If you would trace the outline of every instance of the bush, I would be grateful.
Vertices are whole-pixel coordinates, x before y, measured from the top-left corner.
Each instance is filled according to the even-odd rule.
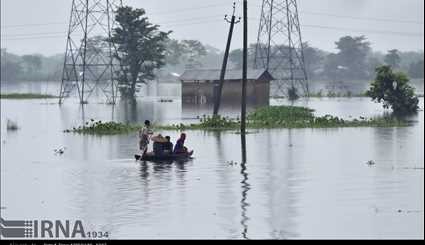
[[[414,88],[408,84],[409,80],[405,74],[401,72],[393,72],[390,66],[381,66],[376,69],[377,75],[375,81],[372,82],[371,87],[367,92],[367,95],[375,101],[379,103],[383,103],[383,107],[387,109],[391,108],[395,114],[409,114],[416,113],[419,108],[419,100],[415,93]]]

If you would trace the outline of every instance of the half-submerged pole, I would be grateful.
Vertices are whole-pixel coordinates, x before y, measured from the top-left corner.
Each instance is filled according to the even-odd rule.
[[[248,5],[247,0],[244,0],[243,3],[243,57],[243,66],[242,83],[241,114],[241,134],[244,135],[246,134],[246,104],[247,98],[246,100],[247,92],[247,77],[248,49]]]
[[[240,22],[240,18],[236,22],[235,12],[236,8],[236,4],[234,1],[233,6],[233,12],[232,16],[230,20],[228,18],[226,14],[225,19],[225,20],[230,23],[230,28],[225,52],[220,76],[220,80],[217,86],[216,94],[215,95],[214,107],[213,116],[217,116],[219,112],[221,102],[222,92],[224,84],[225,76],[227,68],[228,59],[230,50],[234,27],[234,25]]]

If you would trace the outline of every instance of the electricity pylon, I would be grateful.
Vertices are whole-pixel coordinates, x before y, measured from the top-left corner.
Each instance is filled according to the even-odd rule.
[[[60,104],[76,90],[81,104],[86,104],[89,97],[96,92],[102,92],[106,97],[108,103],[115,104],[117,95],[114,59],[115,50],[114,45],[107,41],[110,37],[115,24],[115,12],[118,7],[122,5],[122,0],[72,0],[72,6],[68,32],[61,87],[60,92]]]
[[[277,95],[281,96],[287,93],[288,86],[293,89],[301,90],[307,97],[309,93],[308,81],[304,58],[304,51],[301,33],[297,2],[296,0],[263,0],[262,7],[262,11],[256,47],[254,65],[256,69],[267,69],[273,76],[276,80],[276,88]]]

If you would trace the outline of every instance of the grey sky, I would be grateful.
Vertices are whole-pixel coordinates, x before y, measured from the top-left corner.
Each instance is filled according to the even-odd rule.
[[[375,50],[384,51],[395,48],[405,51],[411,51],[423,50],[424,42],[423,32],[424,8],[424,0],[298,0],[304,42],[307,41],[312,45],[330,51],[334,51],[334,42],[340,37],[346,35],[366,35],[371,42]],[[1,33],[2,47],[19,54],[32,53],[52,54],[64,52],[65,46],[67,25],[72,0],[1,0]],[[145,8],[151,21],[161,25],[163,30],[174,30],[173,38],[182,39],[196,39],[223,50],[227,36],[228,26],[223,19],[223,14],[230,13],[232,0],[212,0],[208,1],[192,0],[124,0],[128,5]],[[260,12],[261,0],[249,0],[250,10],[250,43],[255,42]],[[241,25],[237,25],[232,48],[239,48],[242,43]],[[341,18],[335,16],[348,16],[357,18]],[[394,21],[379,21],[375,19],[386,19]],[[409,33],[414,35],[405,36],[400,33]],[[240,3],[237,11],[241,13]],[[47,25],[33,25],[35,24],[49,24]],[[330,27],[339,29],[325,29]]]

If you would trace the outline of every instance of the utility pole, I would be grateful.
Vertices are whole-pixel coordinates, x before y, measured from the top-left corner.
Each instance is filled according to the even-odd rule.
[[[246,134],[246,110],[247,78],[247,74],[248,52],[248,5],[247,0],[243,0],[243,19],[244,17],[243,26],[243,64],[242,85],[242,89],[241,122],[241,134],[244,135]]]
[[[240,22],[241,18],[240,18],[236,22],[235,12],[236,8],[236,4],[234,1],[233,6],[233,13],[231,19],[232,20],[229,20],[227,15],[226,14],[225,19],[229,24],[230,22],[230,28],[225,52],[221,71],[219,84],[215,86],[217,86],[215,97],[214,109],[213,116],[217,116],[219,112],[222,94],[227,66],[231,43],[233,34],[234,26],[236,24]]]

